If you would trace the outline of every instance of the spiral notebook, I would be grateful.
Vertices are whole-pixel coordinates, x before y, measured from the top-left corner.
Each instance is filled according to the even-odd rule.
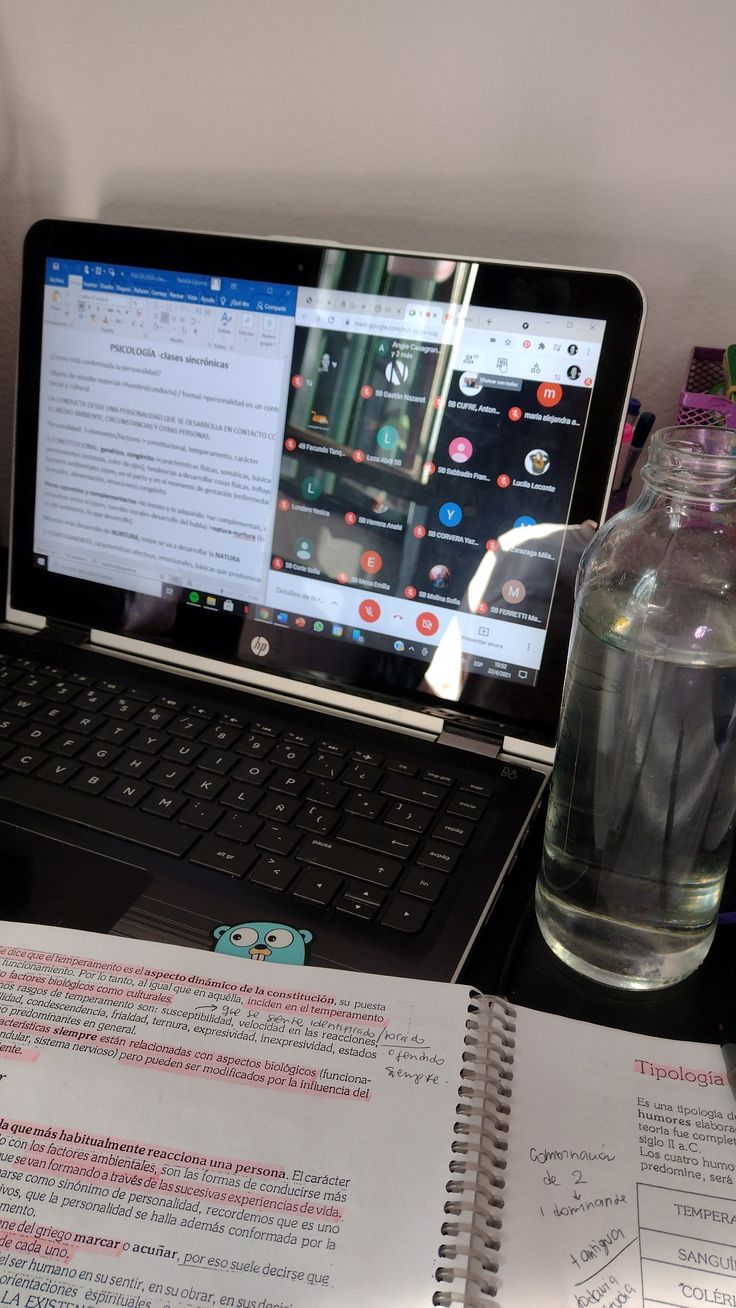
[[[459,986],[250,961],[237,956],[249,942],[229,933],[214,953],[53,928],[4,923],[0,925],[0,1274],[4,1304],[155,1308],[182,1302],[232,1308],[297,1308],[449,1305],[576,1308],[733,1303],[736,1262],[736,1113],[718,1047],[655,1039],[534,1012]]]

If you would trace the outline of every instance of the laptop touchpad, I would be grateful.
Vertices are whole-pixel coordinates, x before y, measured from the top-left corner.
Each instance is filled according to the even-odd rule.
[[[0,917],[106,933],[152,880],[151,874],[117,860],[35,833],[25,832],[0,821]]]

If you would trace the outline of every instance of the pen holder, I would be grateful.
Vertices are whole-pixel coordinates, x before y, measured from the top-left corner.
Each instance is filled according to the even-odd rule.
[[[685,384],[679,395],[678,425],[692,427],[710,426],[736,428],[736,405],[724,396],[711,393],[711,388],[723,382],[724,374],[723,369],[724,349],[696,346],[691,352]]]
[[[604,525],[583,555],[577,577],[575,625],[568,664],[536,902],[539,927],[553,950],[573,968],[599,981],[630,989],[650,989],[675,983],[696,968],[709,949],[734,836],[736,760],[736,431],[723,428],[672,428],[655,433],[642,477],[644,489],[636,502]]]

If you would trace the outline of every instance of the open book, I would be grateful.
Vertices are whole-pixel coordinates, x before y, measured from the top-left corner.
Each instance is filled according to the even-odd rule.
[[[456,986],[275,964],[81,932],[2,922],[0,929],[0,1304],[12,1308],[323,1308],[499,1304],[506,1308],[622,1308],[626,1305],[736,1304],[736,1110],[717,1047],[658,1040],[520,1009]]]

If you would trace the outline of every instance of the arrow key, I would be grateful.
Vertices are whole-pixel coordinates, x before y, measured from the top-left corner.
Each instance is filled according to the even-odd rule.
[[[415,934],[422,930],[430,914],[430,909],[425,905],[398,895],[391,903],[381,919],[381,924],[407,934]]]
[[[329,871],[324,871],[316,869],[308,869],[303,874],[293,891],[295,897],[326,907],[341,888],[343,883],[340,877]]]

